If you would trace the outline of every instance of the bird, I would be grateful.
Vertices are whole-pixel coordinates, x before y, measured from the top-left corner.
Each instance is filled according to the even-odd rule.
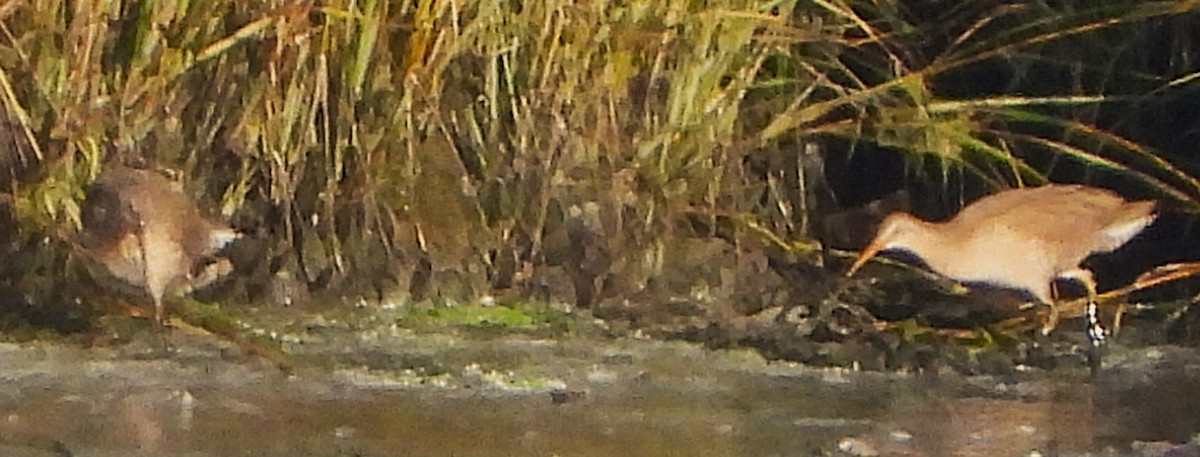
[[[863,249],[845,275],[851,276],[868,260],[881,251],[905,251],[918,257],[935,273],[963,283],[980,283],[1027,292],[1039,302],[1051,308],[1042,333],[1049,333],[1057,325],[1058,311],[1054,301],[1053,284],[1057,278],[1079,281],[1088,291],[1088,337],[1095,347],[1104,337],[1104,330],[1097,320],[1095,304],[1096,285],[1092,272],[1081,265],[1084,259],[1094,254],[1111,252],[1128,242],[1155,220],[1157,204],[1151,200],[1130,201],[1109,190],[1076,184],[1048,184],[1043,186],[1006,189],[979,199],[945,222],[929,222],[904,212],[893,212],[884,219],[872,241]]]
[[[115,278],[142,289],[153,301],[156,325],[163,326],[168,321],[163,298],[168,294],[184,294],[211,281],[228,270],[228,262],[224,263],[226,271],[200,270],[203,274],[194,274],[199,267],[212,263],[221,249],[241,235],[233,229],[204,217],[197,205],[167,178],[155,172],[115,164],[101,172],[92,183],[81,206],[81,234],[79,243],[86,256],[103,266]]]

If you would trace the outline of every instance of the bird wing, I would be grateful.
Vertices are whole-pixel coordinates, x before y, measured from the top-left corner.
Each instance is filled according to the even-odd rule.
[[[1053,247],[1063,262],[1080,261],[1091,253],[1111,251],[1125,243],[1152,219],[1153,202],[1130,202],[1108,190],[1078,185],[1048,185],[1040,187],[1006,190],[983,198],[961,211],[952,221],[967,227],[1002,227]]]
[[[1077,185],[1061,185],[1053,184],[1036,187],[1017,188],[1004,190],[981,198],[965,207],[952,219],[959,223],[971,224],[1001,216],[1016,219],[1039,219],[1045,217],[1054,217],[1055,210],[1064,210],[1074,215],[1085,212],[1091,213],[1097,210],[1114,209],[1127,202],[1119,196],[1107,190]]]

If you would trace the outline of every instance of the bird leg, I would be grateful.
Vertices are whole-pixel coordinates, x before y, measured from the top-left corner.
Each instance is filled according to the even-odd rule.
[[[163,321],[162,317],[163,311],[161,300],[159,296],[155,294],[155,287],[149,280],[152,276],[148,255],[146,237],[147,239],[146,226],[145,221],[139,221],[136,232],[137,248],[137,254],[140,258],[141,278],[152,298],[155,309],[155,324],[161,329]]]
[[[152,298],[155,311],[155,324],[160,331],[167,327],[169,323],[165,308],[164,297],[167,287],[164,269],[169,268],[171,259],[164,258],[177,253],[173,252],[164,252],[160,249],[156,249],[152,252],[152,248],[163,245],[161,232],[153,229],[157,227],[148,227],[144,221],[139,223],[138,240],[140,245],[141,265],[143,269],[143,280],[146,290]]]
[[[166,328],[168,323],[165,314],[164,306],[161,300],[156,297],[155,304],[154,302],[155,310],[155,322],[157,326],[161,329]]]
[[[1123,299],[1119,304],[1114,314],[1112,323],[1112,327],[1110,333],[1116,335],[1120,330],[1122,318],[1124,313],[1126,309],[1126,303]]]
[[[1061,273],[1059,277],[1077,280],[1084,285],[1087,291],[1087,302],[1085,314],[1086,318],[1086,332],[1089,343],[1089,348],[1087,352],[1087,361],[1093,375],[1097,373],[1101,365],[1102,351],[1106,336],[1106,332],[1099,319],[1098,312],[1096,287],[1093,275],[1089,270],[1080,268]]]
[[[1057,277],[1068,279],[1073,279],[1085,286],[1087,293],[1087,302],[1085,314],[1087,321],[1087,328],[1089,340],[1094,345],[1098,345],[1104,340],[1106,333],[1100,321],[1098,313],[1096,286],[1093,275],[1090,270],[1078,268],[1076,269],[1063,272]]]
[[[1043,324],[1042,333],[1043,336],[1048,335],[1056,328],[1059,318],[1059,313],[1057,304],[1054,298],[1058,297],[1057,288],[1053,282],[1051,282],[1050,287],[1051,291],[1049,300],[1045,300],[1050,309],[1049,314],[1046,320]]]

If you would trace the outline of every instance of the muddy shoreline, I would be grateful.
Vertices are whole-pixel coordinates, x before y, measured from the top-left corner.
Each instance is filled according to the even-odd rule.
[[[693,343],[583,332],[554,338],[512,333],[484,334],[451,330],[415,330],[391,324],[395,316],[361,310],[356,316],[313,317],[292,334],[279,333],[284,351],[302,367],[290,373],[220,337],[190,328],[176,328],[169,336],[176,350],[165,357],[145,356],[138,343],[86,348],[69,343],[0,344],[6,388],[0,403],[6,419],[0,426],[0,450],[5,455],[53,456],[180,455],[196,456],[583,455],[1022,455],[1035,451],[1046,454],[1157,455],[1197,448],[1189,442],[1200,426],[1190,391],[1200,380],[1200,358],[1191,350],[1167,346],[1132,350],[1115,344],[1099,377],[1090,380],[1085,369],[1019,370],[1000,376],[966,376],[953,372],[874,372],[769,361],[749,349],[712,350]]]

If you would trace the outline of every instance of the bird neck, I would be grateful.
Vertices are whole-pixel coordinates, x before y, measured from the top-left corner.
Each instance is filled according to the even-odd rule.
[[[913,220],[914,226],[905,232],[905,236],[894,243],[894,247],[908,252],[918,257],[931,269],[943,274],[948,274],[952,268],[957,263],[953,257],[960,249],[961,241],[954,234],[953,228],[944,223]]]

